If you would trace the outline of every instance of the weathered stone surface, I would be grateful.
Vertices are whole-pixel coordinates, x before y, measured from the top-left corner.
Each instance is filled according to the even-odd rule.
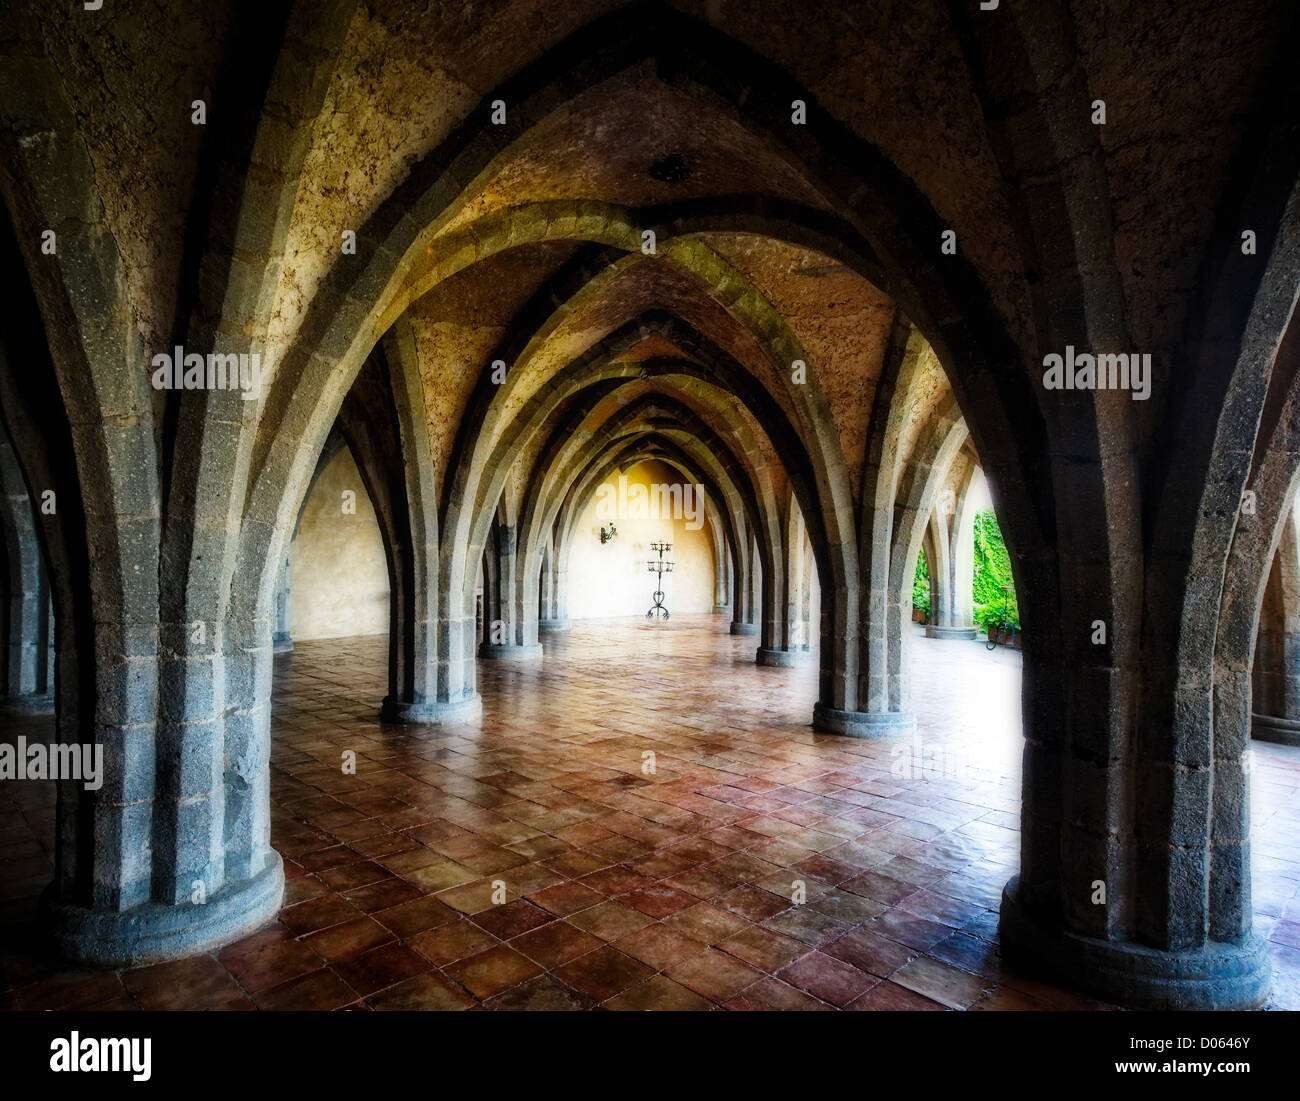
[[[1120,1001],[1177,1008],[1257,1005],[1268,978],[1249,912],[1249,736],[1293,740],[1300,714],[1300,618],[1291,493],[1300,463],[1300,342],[1290,328],[1300,270],[1300,141],[1287,4],[1144,4],[1115,19],[1105,5],[1008,4],[995,16],[936,0],[870,11],[833,3],[627,5],[521,0],[474,6],[327,3],[262,14],[126,0],[97,12],[16,2],[3,12],[0,117],[5,202],[0,257],[20,278],[0,325],[0,513],[5,567],[1,690],[27,701],[56,697],[60,735],[105,747],[106,785],[59,800],[59,873],[46,912],[65,951],[89,962],[136,962],[209,949],[273,913],[283,884],[268,827],[272,655],[290,650],[288,571],[297,526],[319,471],[346,441],[373,509],[388,578],[389,678],[385,720],[449,725],[477,714],[476,660],[535,658],[569,622],[574,528],[597,483],[621,462],[665,462],[707,490],[713,609],[757,641],[756,663],[781,668],[819,652],[817,732],[895,738],[910,729],[911,584],[922,548],[931,569],[932,637],[970,638],[971,482],[986,475],[1012,559],[1023,621],[1025,754],[1021,868],[1002,909],[1009,951]],[[262,356],[258,393],[153,387],[152,357],[176,349]],[[1045,356],[1070,351],[1151,356],[1150,393],[1044,387]]]

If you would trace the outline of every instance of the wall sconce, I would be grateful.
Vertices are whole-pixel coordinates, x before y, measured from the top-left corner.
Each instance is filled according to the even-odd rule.
[[[603,525],[600,529],[600,542],[603,544],[614,541],[618,534],[615,525],[611,522],[607,530]]]

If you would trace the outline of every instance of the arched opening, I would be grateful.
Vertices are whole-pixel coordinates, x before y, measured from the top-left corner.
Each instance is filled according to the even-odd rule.
[[[323,465],[305,501],[288,558],[290,587],[293,594],[290,623],[294,641],[387,635],[390,627],[390,590],[388,565],[375,509],[350,451],[345,446]]]
[[[1280,511],[1278,538],[1262,589],[1250,678],[1249,811],[1252,837],[1250,850],[1251,902],[1256,927],[1268,941],[1273,983],[1272,1004],[1280,1008],[1300,1007],[1300,954],[1295,943],[1295,777],[1300,764],[1300,725],[1295,693],[1296,637],[1300,607],[1296,592],[1297,513],[1295,493]]]

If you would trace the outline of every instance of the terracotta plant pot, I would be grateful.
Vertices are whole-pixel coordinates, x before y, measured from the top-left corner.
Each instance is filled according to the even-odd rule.
[[[1016,628],[1014,638],[1009,644],[1018,650],[1023,650],[1023,634],[1020,628]],[[990,624],[988,627],[984,628],[984,634],[986,638],[989,637],[989,632],[995,629],[995,625]],[[1008,645],[1008,642],[1003,638],[999,638],[999,645]]]

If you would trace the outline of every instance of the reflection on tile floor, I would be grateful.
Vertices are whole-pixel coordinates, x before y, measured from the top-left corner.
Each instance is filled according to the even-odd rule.
[[[51,876],[52,808],[48,784],[0,784],[0,910],[4,939],[0,1005],[7,1008],[438,1009],[1033,1009],[1094,1007],[1098,1003],[1006,971],[997,956],[995,906],[1017,860],[1019,779],[1019,655],[970,643],[916,639],[913,654],[919,734],[907,748],[815,735],[809,726],[816,670],[755,667],[754,640],[728,636],[725,617],[682,617],[659,627],[625,620],[578,624],[569,636],[546,636],[546,659],[531,666],[481,662],[482,724],[445,730],[383,726],[375,718],[386,685],[384,638],[305,643],[277,662],[272,763],[273,836],[289,880],[279,921],[216,954],[121,972],[68,970],[38,953],[31,928],[37,895]],[[1255,899],[1258,929],[1272,941],[1276,1008],[1300,1008],[1300,750],[1258,744],[1255,796]],[[42,720],[8,717],[6,738],[41,729]],[[348,749],[356,753],[355,776],[339,767]]]

